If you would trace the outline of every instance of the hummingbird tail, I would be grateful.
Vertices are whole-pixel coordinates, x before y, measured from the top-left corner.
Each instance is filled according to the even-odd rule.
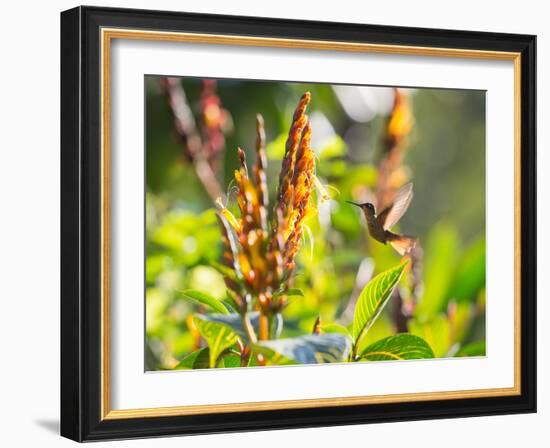
[[[386,232],[387,240],[396,251],[402,256],[409,254],[416,245],[417,241],[416,238],[404,235],[400,235],[389,232]]]

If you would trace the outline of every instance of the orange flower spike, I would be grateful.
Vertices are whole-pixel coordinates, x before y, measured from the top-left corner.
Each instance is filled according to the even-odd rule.
[[[250,182],[248,178],[248,172],[246,162],[246,156],[244,151],[238,147],[237,152],[240,168],[234,172],[236,184],[238,189],[237,194],[237,202],[241,216],[242,228],[239,237],[241,241],[246,238],[246,234],[251,227],[252,223],[252,220],[250,216],[249,197],[250,196],[248,192]]]
[[[302,96],[295,110],[292,123],[286,143],[285,152],[279,178],[278,203],[278,207],[285,211],[287,210],[288,206],[291,202],[293,192],[292,189],[292,181],[294,174],[294,169],[296,154],[300,142],[303,129],[306,124],[307,119],[305,112],[311,98],[311,94],[306,91]]]
[[[269,199],[267,187],[266,168],[267,170],[267,159],[265,149],[265,144],[266,138],[263,118],[259,113],[256,118],[256,131],[257,135],[256,144],[256,155],[257,161],[254,170],[255,181],[258,192],[259,201],[262,206],[267,206]]]
[[[294,178],[294,189],[295,193],[294,200],[294,208],[299,210],[299,214],[298,219],[303,220],[305,209],[309,201],[314,182],[314,170],[315,166],[314,161],[314,154],[310,146],[311,136],[311,126],[309,120],[303,130],[301,142],[297,155],[296,166]]]
[[[266,277],[266,257],[265,257],[263,233],[261,229],[256,229],[249,232],[248,236],[247,247],[248,256],[252,267],[256,274],[254,285],[257,291],[263,286],[265,275]]]
[[[393,107],[388,121],[387,132],[388,140],[394,144],[399,144],[401,140],[407,136],[410,132],[414,123],[414,120],[409,100],[406,94],[398,89],[395,89],[395,94]]]
[[[248,178],[248,170],[246,162],[246,155],[243,149],[239,147],[238,146],[237,151],[239,162],[239,169],[241,173],[241,174],[244,178]]]
[[[247,214],[251,216],[253,219],[252,221],[255,227],[261,227],[261,221],[260,206],[258,194],[251,181],[247,179],[244,183],[245,190],[244,191],[246,200],[247,208]]]
[[[310,121],[306,116],[306,121],[302,130],[300,138],[300,143],[298,147],[296,155],[295,168],[294,179],[293,183],[296,184],[296,176],[302,173],[307,172],[311,165],[311,150],[310,146],[311,140],[311,125]]]
[[[293,270],[295,266],[294,259],[301,245],[301,241],[303,232],[302,225],[309,213],[309,202],[314,185],[314,154],[310,146],[311,136],[311,126],[308,120],[303,130],[302,136],[296,159],[295,171],[293,179],[294,190],[293,215],[292,227],[285,244],[283,256],[286,270],[289,272]]]
[[[279,284],[278,283],[283,274],[283,259],[280,252],[277,250],[273,251],[269,250],[266,255],[266,260],[268,268],[265,275],[265,281],[266,285],[270,285],[274,289],[278,289]]]
[[[384,138],[384,154],[379,162],[378,173],[378,178],[376,192],[376,200],[382,207],[391,202],[394,190],[405,183],[408,179],[408,174],[406,168],[402,164],[407,143],[407,138],[414,124],[414,119],[410,102],[408,95],[399,89],[394,89],[394,100],[392,109],[387,119]]]
[[[245,217],[247,207],[246,202],[246,197],[244,193],[244,179],[241,170],[234,170],[234,177],[236,182],[237,188],[237,194],[236,198],[239,209],[241,216],[241,221],[244,221],[244,215]]]
[[[223,203],[221,198],[216,199],[216,204],[219,209],[219,213],[224,217],[231,226],[238,234],[241,232],[242,228],[241,222],[239,221]]]
[[[296,161],[294,173],[294,177],[292,182],[294,186],[294,201],[293,206],[296,210],[301,208],[303,201],[307,202],[311,193],[311,174],[315,166],[315,158],[310,146],[311,138],[311,124],[308,120],[302,132],[302,138],[300,142],[300,146],[296,155]]]
[[[246,181],[248,177],[248,173],[246,163],[246,156],[244,151],[239,147],[237,149],[237,153],[240,167],[237,171],[236,169],[234,174],[236,182],[238,188],[237,201],[241,215],[241,219],[245,222],[245,217],[247,210],[246,196],[245,192],[246,186],[245,188]]]
[[[235,178],[238,189],[237,201],[239,206],[243,223],[243,232],[245,233],[253,228],[262,226],[262,220],[265,220],[266,213],[261,211],[259,193],[251,181],[248,176],[248,172],[245,152],[239,147],[237,151],[240,165],[240,169],[235,171]]]
[[[255,272],[254,272],[250,263],[247,256],[243,253],[239,253],[238,258],[242,271],[242,273],[245,279],[249,285],[252,285],[253,281],[255,277]]]

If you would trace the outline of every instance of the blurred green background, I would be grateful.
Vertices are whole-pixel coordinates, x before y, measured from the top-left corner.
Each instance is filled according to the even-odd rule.
[[[314,237],[303,245],[298,258],[296,286],[304,290],[306,296],[295,298],[284,312],[285,322],[283,337],[309,333],[317,316],[324,322],[350,323],[350,307],[360,288],[371,276],[398,263],[399,257],[392,249],[369,240],[364,221],[356,208],[344,202],[375,186],[378,162],[382,154],[384,127],[393,102],[394,89],[385,87],[351,86],[253,81],[218,80],[215,93],[224,111],[221,148],[218,152],[215,173],[222,188],[228,192],[237,163],[236,150],[238,145],[247,152],[249,164],[254,163],[255,119],[257,112],[264,116],[269,160],[268,179],[270,198],[275,193],[284,145],[294,109],[301,94],[310,90],[313,99],[308,110],[312,124],[312,145],[317,155],[317,175],[333,198],[318,205],[318,215],[308,223]],[[404,172],[414,184],[414,198],[398,229],[419,238],[423,253],[421,274],[422,283],[417,290],[416,305],[409,323],[409,331],[425,338],[439,357],[485,355],[485,324],[485,92],[436,89],[406,89],[415,119],[405,152]],[[222,248],[214,203],[197,179],[196,172],[174,130],[174,121],[158,76],[149,76],[145,78],[146,96],[146,366],[148,370],[172,368],[184,355],[195,348],[196,340],[188,326],[188,316],[199,307],[178,297],[178,290],[193,288],[222,298],[226,295],[223,278],[212,265],[221,258]],[[198,128],[206,119],[203,80],[182,78],[181,82]],[[389,306],[366,337],[372,341],[396,333]]]

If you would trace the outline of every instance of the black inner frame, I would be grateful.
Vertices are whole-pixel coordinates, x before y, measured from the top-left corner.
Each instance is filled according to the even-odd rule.
[[[290,20],[89,7],[78,7],[61,13],[61,343],[61,434],[76,441],[82,441],[220,432],[290,428],[518,413],[536,412],[536,96],[536,36],[524,35]],[[101,420],[101,344],[101,247],[100,109],[101,99],[100,70],[100,31],[102,27],[321,40],[515,52],[521,53],[521,358],[521,395],[511,396],[312,408],[110,420]]]

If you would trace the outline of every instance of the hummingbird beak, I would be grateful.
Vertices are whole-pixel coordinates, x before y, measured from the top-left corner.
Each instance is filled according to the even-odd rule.
[[[352,201],[344,201],[346,202],[353,205],[360,207],[361,207],[361,204],[356,203]]]

